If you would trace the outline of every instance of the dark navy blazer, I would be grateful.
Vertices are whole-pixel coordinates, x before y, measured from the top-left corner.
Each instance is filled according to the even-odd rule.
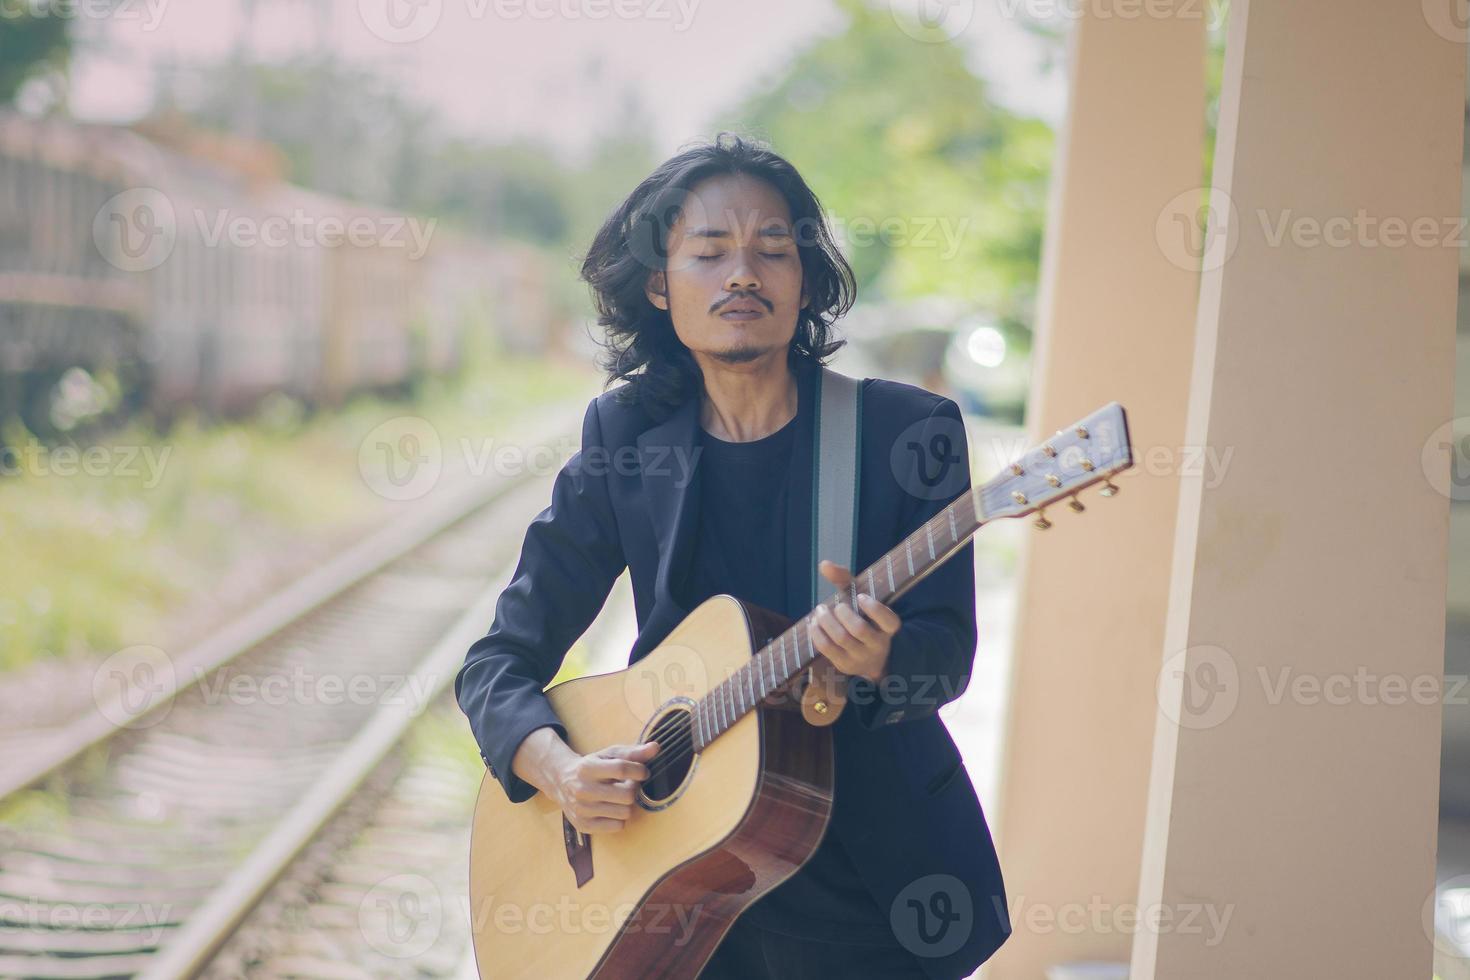
[[[835,783],[831,833],[838,833],[880,909],[888,910],[895,933],[934,977],[965,977],[1009,936],[1010,922],[1001,874],[985,817],[955,744],[936,711],[962,692],[970,677],[976,646],[973,544],[969,543],[892,604],[903,624],[892,640],[887,676],[881,684],[851,678],[849,705],[834,727]],[[592,400],[584,418],[581,449],[556,476],[549,505],[530,523],[513,579],[499,598],[490,631],[471,646],[454,687],[489,770],[515,803],[528,799],[537,790],[512,772],[512,757],[526,734],[548,725],[567,735],[543,693],[567,651],[597,616],[621,571],[630,569],[639,633],[629,655],[630,665],[658,645],[689,612],[676,601],[669,584],[686,576],[698,523],[697,438],[700,399],[692,398],[658,424],[641,408],[617,403],[614,388]],[[868,378],[863,383],[856,571],[868,567],[971,485],[963,426],[955,402],[909,384]],[[811,477],[793,478],[788,496],[787,608],[775,611],[794,618],[810,612]],[[910,491],[904,462],[910,449],[933,444],[966,463],[945,498]],[[796,369],[799,401],[791,463],[796,477],[813,472],[814,366]]]

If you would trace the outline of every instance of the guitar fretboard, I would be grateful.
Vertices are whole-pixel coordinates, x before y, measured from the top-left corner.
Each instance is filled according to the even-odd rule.
[[[968,490],[880,559],[854,577],[846,590],[834,593],[763,648],[696,703],[691,721],[695,752],[701,750],[762,701],[812,663],[817,655],[808,632],[820,607],[832,609],[843,603],[858,612],[858,596],[865,593],[888,605],[960,549],[982,524],[975,510],[976,491]]]

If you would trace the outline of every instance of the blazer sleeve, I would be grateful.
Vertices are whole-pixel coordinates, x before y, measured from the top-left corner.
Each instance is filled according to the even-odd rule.
[[[536,793],[537,788],[513,773],[511,760],[525,737],[535,730],[550,725],[564,740],[568,735],[543,692],[560,667],[567,651],[594,620],[626,564],[609,493],[607,475],[610,454],[604,445],[596,397],[588,406],[583,424],[581,449],[568,460],[554,480],[550,504],[530,522],[512,579],[497,601],[494,618],[487,634],[473,643],[455,680],[455,698],[463,710],[491,775],[499,780],[511,802],[524,802]]]
[[[978,637],[975,600],[974,547],[972,539],[891,605],[903,622],[892,638],[886,675],[877,682],[854,676],[849,679],[849,708],[855,708],[860,722],[866,729],[929,717],[963,692],[971,676]],[[915,493],[905,493],[906,513],[902,533],[905,538],[971,489],[968,444],[958,405],[946,397],[935,406],[925,423],[922,444],[931,446],[930,437],[942,432],[958,443],[958,457],[964,468],[961,490],[943,499],[928,499]]]

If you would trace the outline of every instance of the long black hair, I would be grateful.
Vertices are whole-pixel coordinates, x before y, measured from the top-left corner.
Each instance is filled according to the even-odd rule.
[[[856,290],[853,272],[834,241],[818,201],[795,167],[767,147],[733,133],[721,132],[714,141],[695,144],[660,165],[611,213],[595,237],[581,267],[581,278],[589,284],[605,337],[599,366],[609,373],[604,386],[626,379],[616,396],[622,401],[641,404],[658,421],[689,397],[702,392],[703,376],[689,349],[677,338],[669,312],[652,305],[645,292],[651,272],[666,269],[669,231],[679,218],[684,197],[700,180],[717,175],[746,175],[766,181],[784,197],[791,214],[808,304],[800,310],[795,334],[787,355],[793,369],[805,362],[820,365],[846,342],[832,339],[831,325],[851,308]]]

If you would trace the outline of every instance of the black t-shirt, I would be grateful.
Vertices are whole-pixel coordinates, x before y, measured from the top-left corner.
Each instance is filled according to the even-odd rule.
[[[796,426],[794,420],[765,438],[742,443],[724,441],[699,428],[700,452],[697,465],[700,512],[688,576],[678,597],[689,610],[712,595],[725,593],[786,615],[804,615],[809,609],[786,610],[787,501],[792,473],[789,464]],[[797,936],[879,945],[897,945],[887,916],[880,910],[861,882],[851,857],[828,826],[829,831],[807,864],[748,908],[741,918],[766,929]]]

